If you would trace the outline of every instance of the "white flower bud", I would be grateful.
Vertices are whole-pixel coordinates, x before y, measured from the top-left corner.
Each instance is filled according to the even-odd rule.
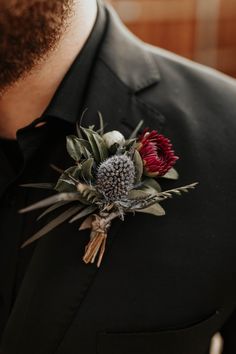
[[[113,144],[124,145],[125,141],[125,139],[123,135],[118,131],[115,130],[104,134],[103,137],[104,140],[107,147],[110,148]]]

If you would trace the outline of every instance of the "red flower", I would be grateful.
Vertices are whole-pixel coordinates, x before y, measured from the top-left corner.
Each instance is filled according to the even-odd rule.
[[[139,144],[138,150],[143,160],[144,164],[144,173],[148,176],[152,177],[161,176],[165,175],[173,166],[178,158],[172,149],[172,145],[169,139],[160,134],[154,130],[150,131],[146,128],[138,140]]]

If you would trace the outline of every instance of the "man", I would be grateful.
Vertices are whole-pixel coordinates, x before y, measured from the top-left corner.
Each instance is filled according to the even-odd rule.
[[[235,331],[236,327],[236,255],[235,217],[236,85],[234,80],[213,70],[184,59],[161,49],[145,45],[130,34],[110,8],[94,0],[0,0],[0,26],[1,30],[0,53],[0,161],[1,165],[0,180],[1,215],[0,222],[0,319],[2,354],[155,354],[208,354],[212,336],[219,330],[224,338],[224,354],[236,353]],[[48,165],[52,163],[63,168],[70,165],[65,146],[66,135],[75,133],[75,124],[87,107],[86,125],[97,124],[97,111],[101,111],[108,129],[117,129],[127,137],[140,120],[144,119],[144,125],[157,130],[171,139],[179,159],[177,167],[182,185],[198,180],[199,187],[189,195],[166,202],[167,215],[161,218],[148,215],[131,216],[112,224],[105,256],[100,268],[83,262],[82,257],[90,233],[80,230],[72,224],[63,224],[45,237],[23,249],[19,247],[40,225],[36,220],[38,212],[20,215],[17,210],[49,195],[47,191],[21,188],[22,183],[55,181],[59,175]],[[164,187],[173,189],[177,181],[162,182]]]

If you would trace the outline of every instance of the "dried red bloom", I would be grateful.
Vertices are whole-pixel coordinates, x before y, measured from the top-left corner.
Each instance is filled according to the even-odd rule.
[[[156,130],[150,131],[147,128],[138,139],[139,145],[138,149],[144,163],[144,173],[148,176],[152,177],[161,176],[165,175],[173,166],[178,158],[175,154],[172,148],[172,145],[169,139],[160,134]]]

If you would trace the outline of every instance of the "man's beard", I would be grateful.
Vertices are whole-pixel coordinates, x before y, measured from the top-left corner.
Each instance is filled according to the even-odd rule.
[[[53,50],[55,49],[59,41],[67,26],[73,6],[73,0],[0,0],[0,96],[11,86],[26,75],[38,64]]]

